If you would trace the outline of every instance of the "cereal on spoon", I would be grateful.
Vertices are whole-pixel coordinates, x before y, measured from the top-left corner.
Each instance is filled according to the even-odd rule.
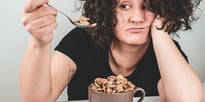
[[[81,17],[79,18],[78,18],[74,20],[72,20],[76,23],[82,24],[83,25],[95,27],[97,24],[98,23],[92,23],[92,25],[89,21],[90,19],[85,17]]]

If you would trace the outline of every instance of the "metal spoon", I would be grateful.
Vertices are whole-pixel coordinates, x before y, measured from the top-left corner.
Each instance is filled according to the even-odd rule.
[[[45,4],[48,6],[53,8],[57,10],[57,12],[61,13],[63,15],[75,26],[81,28],[89,28],[97,26],[92,24],[90,25],[86,25],[79,23],[75,22],[67,15],[61,11],[57,9],[51,5],[49,4]]]

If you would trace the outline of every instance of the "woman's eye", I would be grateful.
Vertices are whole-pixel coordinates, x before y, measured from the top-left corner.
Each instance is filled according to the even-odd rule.
[[[143,11],[144,10],[148,10],[149,8],[149,6],[148,5],[144,3],[142,6]]]
[[[131,6],[127,4],[123,4],[119,6],[121,7],[119,8],[125,9],[129,9]]]

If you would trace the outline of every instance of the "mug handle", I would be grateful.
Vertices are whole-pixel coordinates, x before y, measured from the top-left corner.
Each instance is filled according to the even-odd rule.
[[[135,92],[140,91],[141,92],[141,96],[139,100],[136,102],[142,102],[143,101],[145,96],[145,92],[143,88],[139,87],[136,87]]]

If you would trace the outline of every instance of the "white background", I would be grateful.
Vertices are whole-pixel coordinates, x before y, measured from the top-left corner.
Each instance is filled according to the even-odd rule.
[[[0,102],[20,102],[20,98],[18,84],[18,75],[20,64],[26,48],[28,40],[29,40],[30,36],[21,23],[21,13],[26,0],[4,0],[0,5],[0,48],[1,46],[0,55]],[[205,69],[204,71],[205,63],[205,28],[205,15],[203,12],[201,16],[197,22],[193,24],[193,30],[184,32],[181,36],[182,37],[177,39],[181,45],[184,52],[188,55],[190,63],[202,81],[205,81]],[[65,17],[59,14],[57,18],[58,22],[59,22],[58,27],[55,31],[55,36],[52,47],[54,48],[66,33],[70,31],[73,27],[67,20]],[[73,18],[78,17],[79,13],[72,12],[75,7],[74,0],[50,0],[51,4],[69,15]],[[66,96],[65,91],[58,100],[66,100]],[[205,11],[205,2],[203,1],[200,6]]]

